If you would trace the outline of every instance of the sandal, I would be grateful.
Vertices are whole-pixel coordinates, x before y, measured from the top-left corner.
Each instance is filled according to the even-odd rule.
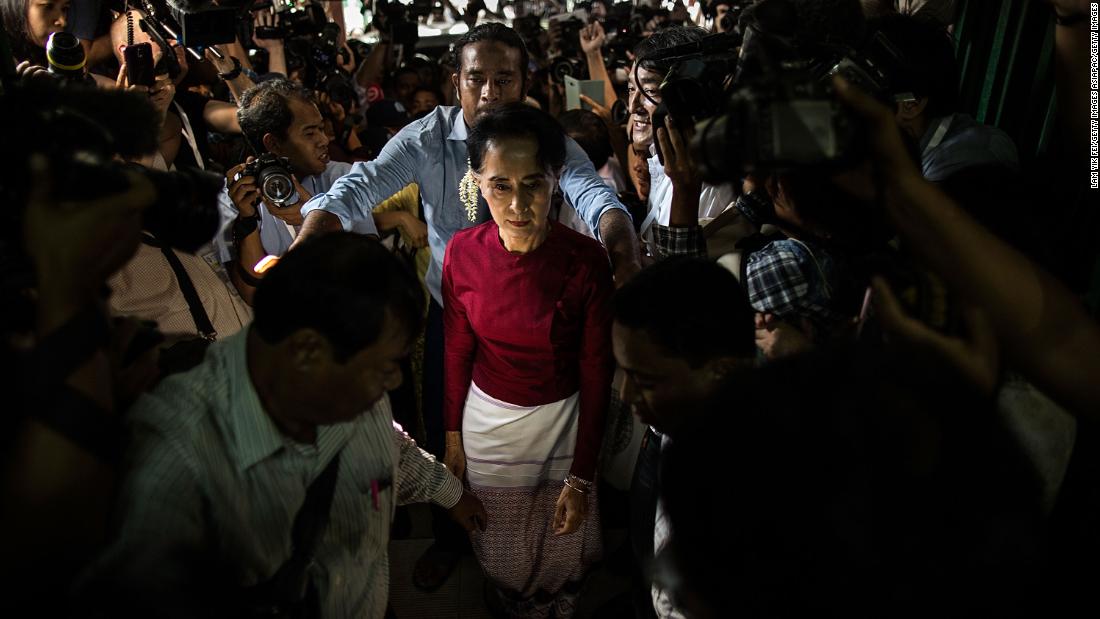
[[[412,581],[415,587],[426,592],[431,592],[436,590],[446,582],[457,565],[461,555],[457,552],[441,549],[438,545],[433,543],[420,557],[415,564]]]

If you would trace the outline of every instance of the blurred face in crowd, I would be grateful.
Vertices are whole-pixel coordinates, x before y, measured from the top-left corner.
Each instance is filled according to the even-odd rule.
[[[419,90],[414,94],[410,112],[412,116],[416,116],[420,114],[430,112],[436,108],[440,103],[434,92],[426,90]]]
[[[32,42],[44,48],[50,35],[64,30],[67,24],[67,15],[69,11],[70,0],[27,0],[26,5],[27,9],[26,16],[27,30]]]
[[[467,45],[462,49],[459,72],[452,75],[452,82],[458,92],[464,118],[468,125],[473,125],[478,115],[491,105],[520,101],[526,96],[520,50],[495,41],[481,41]]]
[[[651,121],[652,115],[661,101],[659,89],[663,76],[659,73],[640,67],[635,63],[631,68],[628,80],[628,98],[627,103],[630,114],[628,122],[628,134],[635,150],[641,152],[647,152],[654,139],[654,129]]]
[[[716,32],[725,32],[725,31],[722,25],[722,19],[730,10],[730,5],[723,3],[717,5],[715,9],[714,28]]]
[[[415,72],[407,71],[398,75],[395,80],[395,98],[409,108],[412,104],[412,97],[415,91],[420,85],[419,75]]]
[[[294,171],[299,177],[318,174],[324,171],[329,161],[328,146],[330,140],[324,130],[324,121],[316,105],[311,102],[304,101],[297,97],[291,97],[288,103],[293,114],[293,120],[284,139],[269,133],[264,136],[264,145],[271,153],[288,158]]]
[[[386,392],[397,388],[402,382],[401,362],[409,353],[410,339],[406,328],[388,310],[378,340],[341,363],[334,359],[332,349],[325,337],[309,328],[293,334],[284,342],[294,361],[292,374],[297,378],[286,378],[287,382],[294,382],[295,399],[304,403],[294,407],[299,421],[315,425],[326,425],[351,421],[374,405]]]
[[[612,330],[613,353],[619,366],[625,372],[625,380],[621,389],[620,398],[641,422],[652,426],[662,433],[673,432],[696,412],[700,412],[706,399],[720,383],[725,374],[715,371],[726,360],[715,360],[698,367],[692,367],[686,359],[673,356],[662,348],[646,330],[627,327],[615,321]]]
[[[501,240],[509,251],[524,253],[532,250],[542,243],[549,229],[548,213],[556,182],[554,174],[540,163],[537,158],[538,146],[535,138],[512,137],[490,142],[483,159],[482,168],[475,177],[490,209],[492,216],[500,231]]]

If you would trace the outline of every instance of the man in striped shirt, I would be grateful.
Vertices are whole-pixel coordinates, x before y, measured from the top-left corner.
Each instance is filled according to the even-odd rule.
[[[391,517],[396,504],[430,500],[446,508],[467,530],[486,523],[484,508],[443,465],[422,450],[393,422],[386,392],[401,383],[400,361],[407,353],[423,313],[424,296],[415,276],[375,241],[343,231],[314,239],[291,252],[264,277],[255,297],[255,320],[249,328],[211,347],[204,362],[190,372],[168,378],[130,412],[132,443],[120,496],[118,535],[85,578],[92,606],[108,610],[174,611],[181,616],[220,614],[243,616],[266,603],[255,599],[264,584],[311,617],[381,617],[386,610],[389,582],[387,549]],[[329,500],[316,500],[323,479],[336,473]],[[301,578],[284,578],[297,570]]]

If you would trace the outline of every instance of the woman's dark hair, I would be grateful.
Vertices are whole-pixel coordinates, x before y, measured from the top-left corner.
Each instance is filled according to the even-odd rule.
[[[260,152],[266,150],[263,144],[263,135],[270,133],[282,139],[286,138],[289,128],[293,122],[293,113],[290,107],[290,101],[292,97],[308,103],[315,103],[310,91],[287,79],[275,79],[263,82],[246,91],[241,97],[237,115],[244,137]]]
[[[518,50],[520,54],[520,63],[519,72],[522,86],[526,86],[528,69],[530,58],[527,48],[523,40],[515,30],[501,23],[492,22],[479,25],[460,37],[454,44],[453,49],[455,66],[461,73],[462,67],[463,50],[466,46],[474,43],[486,41],[496,42]]]
[[[467,146],[471,169],[478,172],[482,169],[484,158],[490,143],[506,138],[533,138],[537,144],[537,157],[540,165],[555,171],[561,170],[566,158],[565,134],[558,122],[549,115],[522,102],[514,102],[495,107],[481,115],[467,137]]]
[[[697,258],[675,257],[664,260],[644,269],[618,289],[613,298],[613,320],[626,327],[645,331],[668,354],[685,360],[693,367],[700,367],[708,361],[724,357],[753,357],[756,349],[754,335],[754,312],[742,287],[730,272],[713,261]]]
[[[564,112],[559,117],[559,121],[568,136],[574,139],[588,155],[597,170],[601,169],[607,162],[612,154],[609,131],[606,124],[593,112],[587,110],[577,109]]]
[[[27,15],[29,0],[0,0],[0,17],[13,55],[17,61],[29,60],[36,64],[46,66],[45,50],[31,41],[27,20]]]
[[[305,241],[282,258],[261,281],[255,293],[253,328],[266,343],[275,344],[301,329],[313,329],[322,334],[333,348],[335,361],[342,363],[376,342],[381,334],[387,310],[405,329],[411,340],[419,331],[425,304],[425,296],[415,274],[394,255],[375,240],[350,232],[335,232]]]

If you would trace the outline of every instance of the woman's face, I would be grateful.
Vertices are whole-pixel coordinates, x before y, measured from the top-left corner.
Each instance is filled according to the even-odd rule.
[[[545,239],[548,228],[548,213],[556,182],[554,174],[539,163],[537,156],[537,143],[534,138],[518,137],[491,141],[483,158],[481,171],[476,176],[482,194],[485,198],[505,246],[510,251],[524,252],[533,250]]]
[[[27,28],[31,41],[37,45],[44,48],[50,35],[56,32],[63,31],[67,23],[67,16],[70,4],[70,0],[27,0]]]

